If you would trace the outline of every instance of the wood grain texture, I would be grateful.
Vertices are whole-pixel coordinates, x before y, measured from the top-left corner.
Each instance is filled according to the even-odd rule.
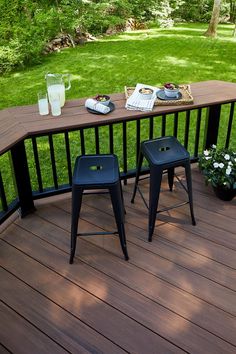
[[[69,352],[116,353],[128,352],[135,353],[236,353],[236,319],[235,262],[236,252],[235,243],[236,233],[234,227],[236,219],[236,202],[219,202],[204,184],[198,170],[193,167],[193,185],[196,202],[194,206],[198,224],[194,228],[190,222],[188,206],[164,214],[158,218],[152,243],[147,243],[147,212],[138,196],[132,205],[130,201],[133,184],[129,181],[127,186],[123,187],[127,215],[125,225],[130,261],[125,263],[117,236],[95,236],[79,238],[74,265],[69,265],[70,229],[70,213],[71,203],[70,194],[63,199],[51,199],[50,204],[39,202],[36,213],[25,218],[16,220],[2,232],[0,239],[1,288],[0,297],[3,302],[3,318],[11,323],[8,330],[0,331],[0,343],[7,349],[15,353],[19,353],[17,345],[32,331],[32,339],[39,333],[37,346],[45,340],[45,347],[56,346],[56,350],[63,348]],[[84,196],[79,227],[85,231],[114,230],[115,226],[111,205],[108,197],[100,196],[95,198],[91,196]],[[166,182],[164,177],[162,186],[161,205],[183,200],[183,192],[176,181],[173,193],[166,192]],[[9,333],[15,327],[15,323],[21,324],[13,343]],[[142,185],[145,196],[148,190],[148,179]],[[24,352],[30,353],[30,347]]]
[[[81,99],[68,101],[62,109],[62,114],[58,119],[50,115],[46,116],[40,116],[38,112],[38,108],[37,104],[29,106],[24,106],[11,108],[0,111],[0,134],[1,138],[0,149],[0,153],[2,153],[11,147],[16,142],[22,139],[33,135],[46,133],[59,132],[64,130],[75,129],[83,127],[120,122],[128,120],[133,120],[146,117],[154,116],[192,109],[236,101],[236,84],[233,83],[214,80],[190,84],[194,101],[193,105],[171,106],[155,106],[152,112],[129,111],[125,109],[125,94],[110,94],[111,98],[115,104],[116,108],[110,115],[98,115],[88,113],[84,105],[85,99]]]
[[[66,353],[66,350],[62,348],[40,331],[13,310],[1,302],[0,305],[1,320],[0,323],[0,334],[1,342],[4,346],[8,348],[10,352],[15,353],[35,353],[39,354],[48,353]]]

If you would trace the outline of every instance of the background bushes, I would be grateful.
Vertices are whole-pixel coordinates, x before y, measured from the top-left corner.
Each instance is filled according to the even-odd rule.
[[[175,18],[187,21],[209,21],[213,5],[213,0],[194,0],[190,1],[180,0],[111,0],[109,1],[91,0],[16,0],[12,1],[6,0],[0,0],[0,12],[1,16],[0,27],[0,73],[8,72],[12,70],[16,67],[34,64],[40,62],[46,44],[51,40],[60,34],[70,34],[72,38],[79,32],[84,33],[88,32],[93,35],[100,35],[113,28],[120,30],[124,28],[127,20],[132,18],[140,23],[153,23],[164,27],[173,25]],[[222,0],[222,18],[235,21],[235,1]]]

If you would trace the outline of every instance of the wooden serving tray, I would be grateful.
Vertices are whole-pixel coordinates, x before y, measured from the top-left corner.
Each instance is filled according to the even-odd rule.
[[[180,99],[176,100],[162,100],[157,97],[155,102],[154,105],[162,106],[175,105],[192,104],[193,102],[193,97],[191,94],[191,92],[190,85],[186,85],[182,84],[184,85],[179,85],[180,92],[182,95],[182,97]],[[135,90],[135,87],[129,87],[125,86],[125,94],[127,100]],[[162,87],[159,88],[163,89]]]

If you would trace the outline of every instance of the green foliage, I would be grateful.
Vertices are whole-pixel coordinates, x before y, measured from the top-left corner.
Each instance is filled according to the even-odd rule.
[[[199,162],[199,166],[203,173],[205,177],[207,185],[209,182],[213,187],[221,186],[226,189],[230,189],[232,188],[236,189],[236,153],[230,149],[220,148],[219,150],[214,144],[210,150],[205,150],[203,154],[200,157]]]
[[[5,14],[1,22],[0,27],[1,63],[0,72],[8,71],[17,66],[25,64],[39,63],[42,59],[42,52],[47,41],[55,37],[59,32],[74,33],[75,26],[78,24],[78,19],[79,3],[77,0],[47,1],[17,0],[10,3],[4,0],[0,0],[0,12]]]
[[[86,7],[85,4],[82,6],[79,18],[80,18],[80,26],[83,31],[87,31],[95,35],[103,34],[110,27],[123,26],[126,20],[131,14],[130,8],[128,0],[112,0],[110,1],[86,1]]]
[[[16,40],[11,40],[9,44],[10,45],[1,46],[0,49],[0,74],[11,71],[17,64],[18,66],[23,63],[23,58],[21,50],[21,46],[19,42]]]
[[[204,22],[209,22],[212,12],[214,0],[192,0],[191,2],[187,1],[183,1],[183,5],[182,3],[181,6],[177,6],[174,11],[174,15],[175,17],[179,17],[187,21]],[[222,20],[226,21],[230,16],[230,11],[232,11],[232,7],[230,3],[232,3],[232,1],[228,0],[222,0],[221,3],[221,11],[220,16]]]
[[[100,0],[16,0],[12,1],[0,0],[0,13],[3,14],[0,23],[0,56],[1,60],[0,69],[1,73],[9,71],[18,66],[40,63],[43,57],[42,53],[46,43],[60,34],[69,34],[73,37],[77,31],[88,32],[94,35],[100,35],[104,33],[109,29],[114,28],[120,30],[124,28],[127,19],[132,18],[142,23],[150,22],[154,22],[162,27],[171,27],[174,23],[174,18],[198,21],[209,21],[211,15],[213,4],[213,0],[194,0],[190,2],[183,0]],[[222,0],[222,14],[223,18],[235,18],[235,8],[232,1],[226,0]]]

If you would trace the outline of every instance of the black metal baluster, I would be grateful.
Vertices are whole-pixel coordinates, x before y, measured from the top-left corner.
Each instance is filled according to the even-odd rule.
[[[109,145],[110,153],[113,154],[114,154],[114,140],[113,129],[113,125],[111,125],[113,124],[109,125]]]
[[[32,137],[32,143],[34,156],[36,172],[37,176],[38,186],[39,192],[43,192],[43,188],[42,177],[40,166],[38,150],[37,146],[37,142],[35,137]]]
[[[35,208],[33,200],[31,184],[29,171],[26,151],[24,141],[21,141],[13,146],[11,149],[11,159],[14,177],[15,185],[17,189],[20,208],[21,217],[24,217],[30,213],[34,212]]]
[[[126,122],[124,122],[122,123],[123,133],[123,161],[124,175],[128,174],[127,173],[127,126]],[[124,184],[127,184],[127,180],[125,177],[124,182]]]
[[[201,122],[202,110],[200,107],[198,110],[197,116],[196,127],[195,140],[194,153],[194,157],[198,157],[199,142],[200,134],[200,130]]]
[[[153,117],[150,117],[149,120],[149,138],[150,140],[153,139],[154,124]]]
[[[93,129],[95,129],[95,144],[96,154],[100,154],[99,138],[99,130],[97,126]]]
[[[138,165],[138,161],[140,148],[140,120],[137,120],[136,123],[136,166]]]
[[[221,106],[222,105],[218,104],[213,106],[208,107],[207,112],[205,127],[204,134],[205,132],[204,141],[204,149],[206,149],[210,148],[213,144],[217,146],[218,133],[220,120],[221,110]]]
[[[228,148],[229,146],[231,132],[233,119],[234,114],[234,110],[235,102],[233,102],[232,104],[231,102],[230,112],[228,126],[227,135],[226,139],[225,148]]]
[[[55,156],[53,140],[52,135],[53,134],[49,134],[48,139],[49,137],[49,142],[50,154],[52,169],[53,174],[54,188],[57,189],[58,189],[58,183],[56,167]]]
[[[2,178],[1,171],[0,172],[0,197],[2,205],[3,211],[7,211],[8,209],[8,208],[5,192]]]
[[[72,171],[71,160],[70,145],[69,136],[68,132],[65,132],[64,135],[66,151],[67,164],[68,172],[69,184],[72,185]]]
[[[161,133],[162,137],[166,135],[166,114],[163,114],[162,117],[162,124]]]
[[[177,111],[174,115],[174,127],[173,134],[177,139],[178,127],[178,113]]]
[[[81,151],[81,155],[85,155],[85,144],[84,133],[84,129],[82,129],[84,128],[80,129],[80,137]]]
[[[186,111],[186,117],[185,130],[184,145],[186,149],[188,149],[188,145],[189,133],[190,117],[190,111]]]

